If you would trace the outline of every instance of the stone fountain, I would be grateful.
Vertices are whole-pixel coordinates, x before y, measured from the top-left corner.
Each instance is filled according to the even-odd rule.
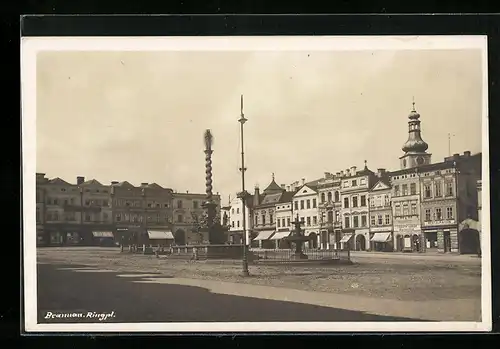
[[[302,260],[309,259],[307,255],[303,253],[302,247],[305,242],[309,241],[309,238],[303,235],[301,227],[302,222],[299,219],[298,213],[294,222],[292,222],[295,227],[289,236],[282,239],[294,244],[295,248],[295,252],[292,254],[291,259],[294,260]]]

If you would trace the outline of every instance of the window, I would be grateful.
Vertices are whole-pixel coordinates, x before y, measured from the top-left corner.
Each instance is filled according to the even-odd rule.
[[[352,187],[357,186],[357,181],[356,180],[352,180],[351,185],[354,186]]]
[[[358,216],[354,216],[353,219],[353,227],[356,228],[359,226],[359,218]]]
[[[177,208],[180,209],[183,207],[182,200],[178,200],[177,203]]]
[[[232,208],[231,211],[232,214],[234,214],[234,208]]]
[[[375,207],[375,197],[373,197],[369,200],[370,202],[370,207]]]
[[[343,182],[343,187],[346,188],[348,187],[348,181],[344,181],[346,182]]]
[[[382,225],[383,223],[383,219],[382,215],[378,215],[377,218],[378,225]]]
[[[321,193],[320,199],[322,204],[323,203],[325,202],[325,193]]]
[[[335,211],[335,219],[336,217],[335,221],[337,222],[340,222],[340,213],[339,211]]]
[[[349,208],[349,200],[348,198],[344,198],[344,208]]]
[[[389,195],[385,195],[384,198],[385,202],[385,206],[390,206],[390,199]]]
[[[430,198],[431,196],[431,189],[430,185],[426,184],[425,186],[424,184],[424,197],[426,198]]]
[[[240,222],[238,219],[237,224],[238,229],[240,226]]]
[[[404,196],[408,195],[408,186],[407,184],[403,184],[402,187],[402,195]]]
[[[328,223],[333,223],[333,211],[328,211],[327,215]]]
[[[376,225],[376,220],[375,216],[372,215],[371,218],[371,225],[374,226]]]
[[[231,225],[234,229],[235,225],[235,222],[233,221],[232,220]]]
[[[335,191],[335,202],[339,202],[340,200],[340,195],[338,191]]]
[[[350,226],[350,224],[349,217],[345,217],[344,222],[344,228],[349,228]]]
[[[303,210],[304,208],[304,200],[301,200],[300,203],[300,209]]]
[[[254,223],[256,227],[258,224],[258,215],[255,215],[254,219]]]
[[[362,185],[366,184],[366,180],[367,179],[363,178],[361,179],[360,180],[360,185]]]
[[[390,223],[390,216],[391,215],[387,214],[385,216],[385,225],[389,225]]]
[[[314,199],[312,199],[312,206],[313,208],[317,208],[317,201],[314,197]]]
[[[442,212],[441,208],[436,208],[436,220],[441,220],[442,218]]]
[[[394,194],[395,196],[399,196],[399,185],[395,185],[394,188]]]
[[[116,214],[115,220],[118,222],[122,221],[121,220],[121,214]]]
[[[240,212],[239,206],[236,210],[236,213],[239,214]]]
[[[434,192],[436,197],[441,197],[442,195],[442,185],[440,181],[436,181],[435,184],[435,192]]]
[[[352,199],[352,207],[358,207],[358,200],[357,196],[353,196]]]
[[[403,204],[403,216],[405,216],[409,214],[408,207],[408,203],[406,202],[404,203]]]
[[[177,218],[177,222],[181,223],[182,221],[183,223],[183,216],[182,215],[178,215]]]
[[[453,196],[453,184],[452,182],[448,182],[447,184],[446,182],[446,195],[449,196]]]
[[[270,223],[272,226],[273,222],[273,214],[271,213],[269,215],[270,219]]]
[[[303,223],[305,223],[305,218],[304,217],[300,217],[300,221]]]
[[[282,227],[285,227],[285,218],[282,218]]]
[[[193,207],[194,209],[198,209],[199,204],[198,201],[193,201]]]
[[[266,223],[266,219],[265,214],[263,214],[261,215],[262,221],[262,225],[265,225]]]
[[[395,203],[395,215],[397,216],[401,216],[401,206],[398,202],[396,205]]]
[[[277,220],[277,227],[280,228],[281,226],[281,222],[278,218]]]
[[[451,207],[447,207],[447,219],[453,219],[453,208]]]
[[[317,216],[313,216],[313,225],[317,225]]]
[[[361,216],[361,223],[362,227],[366,227],[367,225],[367,217],[368,216],[365,215]]]
[[[308,209],[312,208],[311,207],[311,203],[309,199],[306,201],[307,210]]]
[[[417,215],[417,204],[415,203],[411,203],[411,209],[410,214],[413,215]]]
[[[138,217],[135,213],[133,216],[133,222],[137,223],[138,221]]]
[[[361,205],[362,207],[366,206],[366,197],[367,196],[363,195],[361,197]]]
[[[311,217],[307,217],[306,219],[307,223],[306,222],[307,226],[309,226],[311,225]]]
[[[298,201],[296,201],[295,200],[294,205],[295,210],[296,210],[300,209],[298,207]]]
[[[328,202],[331,202],[332,200],[332,193],[330,192],[328,192],[327,196],[328,194]]]
[[[88,214],[86,214],[85,217],[85,221],[90,221],[91,219],[90,215]]]
[[[410,186],[410,193],[411,195],[415,195],[416,193],[416,185],[415,183],[411,183]]]
[[[160,223],[160,215],[158,212],[156,215],[156,222],[159,223]]]
[[[291,226],[291,218],[287,218],[287,226]]]

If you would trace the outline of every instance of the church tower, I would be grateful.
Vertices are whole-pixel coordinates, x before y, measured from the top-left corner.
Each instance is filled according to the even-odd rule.
[[[405,169],[417,167],[423,165],[431,164],[431,154],[426,152],[428,148],[428,144],[421,138],[420,114],[415,111],[415,102],[413,102],[413,108],[408,117],[409,121],[408,122],[409,134],[408,139],[401,149],[406,153],[400,158],[401,169]]]

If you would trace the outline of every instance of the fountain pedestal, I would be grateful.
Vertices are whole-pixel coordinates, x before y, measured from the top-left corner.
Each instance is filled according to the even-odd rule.
[[[304,242],[309,241],[309,238],[303,235],[300,226],[303,223],[299,219],[298,214],[296,219],[293,223],[295,227],[290,236],[284,238],[289,242],[295,244],[295,251],[291,254],[290,259],[293,260],[304,260],[309,259],[307,255],[303,253],[302,248]]]

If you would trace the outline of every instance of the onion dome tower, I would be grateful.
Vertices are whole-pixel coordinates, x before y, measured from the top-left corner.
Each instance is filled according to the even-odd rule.
[[[413,100],[413,107],[408,117],[409,121],[408,122],[409,133],[408,138],[402,148],[405,153],[400,159],[401,163],[401,168],[404,169],[411,168],[423,165],[430,164],[432,155],[426,152],[429,146],[421,137],[420,115],[415,108],[415,103]]]

